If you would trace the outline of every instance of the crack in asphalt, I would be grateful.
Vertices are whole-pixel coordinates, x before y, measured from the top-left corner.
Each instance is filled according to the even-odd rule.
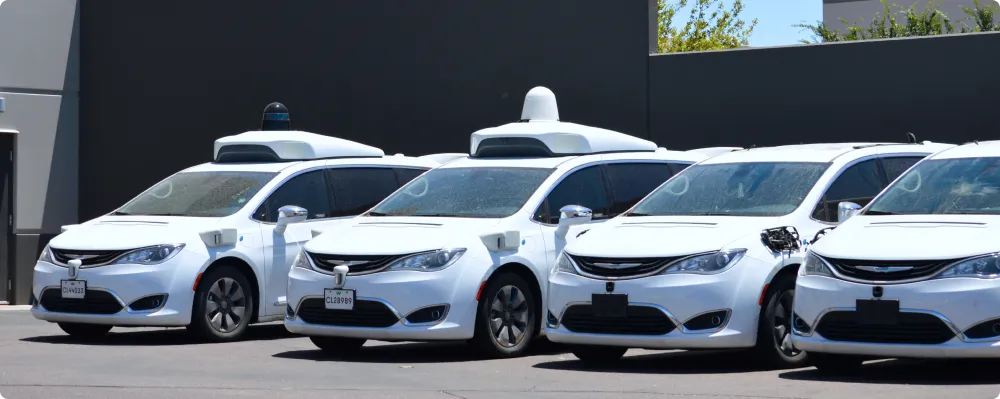
[[[653,395],[664,397],[713,397],[736,398],[787,399],[810,399],[805,397],[787,396],[773,396],[703,393],[669,393],[635,390],[584,390],[580,391],[566,390],[543,390],[521,389],[512,390],[492,389],[473,390],[465,389],[451,389],[447,390],[429,389],[396,389],[374,388],[347,388],[343,387],[331,388],[272,388],[250,387],[243,388],[229,387],[222,388],[205,386],[145,386],[99,385],[51,384],[4,384],[0,383],[0,387],[43,388],[89,388],[112,389],[155,389],[202,390],[230,390],[234,389],[248,391],[299,391],[303,392],[314,391],[318,392],[337,391],[349,391],[362,392],[369,391],[392,392],[436,392],[446,394],[457,398],[466,399],[457,393],[467,392],[472,393],[542,393],[575,394],[593,393],[600,394]]]

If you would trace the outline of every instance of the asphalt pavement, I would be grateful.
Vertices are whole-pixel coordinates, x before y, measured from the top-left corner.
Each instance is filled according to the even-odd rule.
[[[89,343],[77,342],[62,333],[56,325],[34,320],[26,310],[0,310],[0,397],[7,399],[52,398],[339,398],[352,399],[385,398],[446,399],[583,398],[832,398],[914,398],[995,399],[1000,392],[1000,361],[938,361],[932,362],[889,360],[867,363],[861,377],[841,381],[824,377],[812,369],[768,370],[755,367],[751,358],[736,353],[630,350],[619,364],[596,367],[585,366],[563,348],[546,342],[523,359],[478,360],[463,343],[397,343],[369,342],[358,356],[350,360],[332,359],[316,349],[307,338],[290,335],[280,323],[251,327],[247,341],[223,344],[201,344],[181,329],[115,329],[104,341]]]

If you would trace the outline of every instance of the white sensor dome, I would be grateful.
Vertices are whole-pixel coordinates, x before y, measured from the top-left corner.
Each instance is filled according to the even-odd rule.
[[[522,110],[521,120],[528,121],[559,121],[558,109],[555,95],[551,90],[545,87],[539,86],[530,90],[526,95]]]

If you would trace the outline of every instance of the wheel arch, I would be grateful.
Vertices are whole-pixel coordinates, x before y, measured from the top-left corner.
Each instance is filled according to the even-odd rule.
[[[238,257],[228,256],[213,261],[203,272],[198,275],[198,279],[193,288],[196,291],[198,287],[202,284],[201,279],[202,276],[221,267],[227,266],[234,267],[246,277],[251,286],[252,299],[254,304],[254,311],[251,317],[250,323],[256,323],[262,311],[260,304],[260,299],[262,295],[260,283],[256,274],[252,267],[245,260]]]

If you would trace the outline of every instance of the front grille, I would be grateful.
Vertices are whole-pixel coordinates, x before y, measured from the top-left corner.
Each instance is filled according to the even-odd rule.
[[[896,281],[912,279],[930,276],[948,265],[958,261],[956,260],[901,261],[867,260],[852,260],[825,258],[837,272],[844,276],[865,281]],[[886,271],[882,272],[866,270],[858,267],[910,267],[910,269],[895,271]]]
[[[71,260],[76,259],[80,259],[82,263],[82,267],[95,266],[100,266],[105,265],[111,262],[130,251],[131,250],[81,250],[59,249],[50,247],[54,260],[58,263],[66,265]]]
[[[298,310],[298,317],[307,323],[314,324],[335,326],[384,328],[389,327],[397,323],[400,319],[384,304],[378,301],[358,300],[354,303],[354,310],[335,310],[325,309],[324,298],[310,298],[303,301]]]
[[[93,314],[101,314],[106,315],[115,314],[121,311],[123,307],[115,298],[113,295],[105,291],[89,289],[86,292],[84,299],[66,299],[62,298],[61,290],[57,289],[48,289],[43,292],[40,303],[47,311],[66,313]]]
[[[348,275],[357,275],[373,273],[381,271],[394,261],[407,255],[334,255],[314,253],[308,253],[316,268],[330,272],[332,272],[335,266],[351,262],[363,262],[361,263],[347,265],[349,270]]]
[[[898,315],[899,321],[897,325],[886,326],[880,325],[862,325],[857,323],[855,311],[834,311],[824,315],[814,330],[828,340],[867,343],[905,344],[926,344],[930,345],[944,343],[954,338],[956,334],[939,318],[930,314],[902,312]]]
[[[635,258],[607,258],[589,257],[570,255],[573,260],[581,271],[587,274],[600,277],[615,278],[621,278],[639,276],[653,273],[682,257]]]
[[[561,323],[570,331],[580,333],[626,335],[663,335],[673,331],[676,327],[663,312],[655,308],[643,306],[629,306],[626,310],[626,317],[610,318],[600,318],[595,316],[594,310],[591,305],[575,305],[568,308],[564,313]]]

